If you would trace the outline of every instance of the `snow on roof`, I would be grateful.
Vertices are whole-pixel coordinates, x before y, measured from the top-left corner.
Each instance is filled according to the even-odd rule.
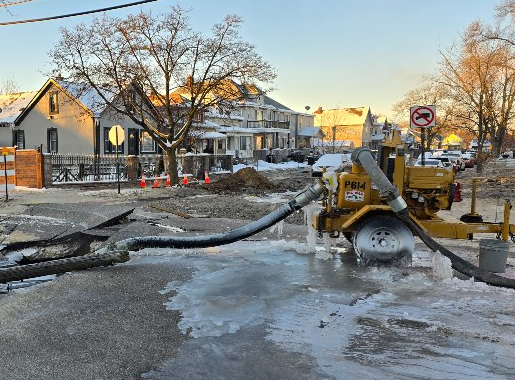
[[[204,121],[200,123],[194,122],[192,125],[195,127],[208,128],[218,128],[219,126],[219,124],[212,122],[208,120],[204,120]]]
[[[325,134],[320,127],[304,127],[299,131],[298,136],[311,137],[312,137],[316,136],[320,138],[325,137]]]
[[[253,128],[238,127],[226,126],[220,126],[220,127],[216,129],[220,132],[227,133],[233,133],[250,134],[254,134],[258,132]]]
[[[98,117],[107,106],[106,102],[101,97],[96,90],[85,84],[79,83],[74,83],[61,80],[55,80],[56,83],[64,89],[71,95],[79,101],[85,107],[91,111]],[[106,90],[103,94],[107,99],[111,99],[115,96],[115,92]]]
[[[193,131],[190,135],[197,138],[202,139],[227,139],[227,137],[225,134],[218,132],[203,132]]]
[[[24,92],[9,94],[0,95],[0,123],[12,123],[18,116],[27,106],[37,93],[37,91],[30,92]]]
[[[222,119],[239,120],[245,120],[245,118],[241,116],[237,115],[231,113],[230,115],[223,114],[213,111],[208,111],[203,114],[207,117],[214,118]]]

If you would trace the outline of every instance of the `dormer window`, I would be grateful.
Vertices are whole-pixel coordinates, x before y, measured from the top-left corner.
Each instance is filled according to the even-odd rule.
[[[57,114],[59,113],[58,100],[58,92],[56,91],[52,92],[50,92],[49,97],[49,114]]]

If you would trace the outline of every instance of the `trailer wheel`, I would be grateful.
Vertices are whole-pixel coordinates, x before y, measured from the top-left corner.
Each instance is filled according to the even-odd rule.
[[[411,257],[414,251],[414,239],[411,232],[402,221],[396,218],[389,216],[382,215],[370,217],[360,224],[354,233],[352,243],[358,259],[358,263],[362,265],[386,264],[393,265],[400,265],[411,261]]]

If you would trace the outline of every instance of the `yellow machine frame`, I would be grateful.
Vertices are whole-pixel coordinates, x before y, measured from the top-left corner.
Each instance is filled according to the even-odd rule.
[[[342,233],[346,235],[351,234],[363,220],[378,214],[393,213],[389,206],[383,201],[377,191],[372,189],[370,177],[361,167],[353,163],[351,173],[341,173],[338,178],[338,187],[336,195],[329,189],[327,196],[323,201],[324,208],[315,219],[313,225],[319,232],[328,232],[331,236],[335,237]],[[503,223],[479,222],[475,223],[457,222],[446,221],[432,214],[428,219],[423,219],[410,212],[410,218],[432,237],[458,239],[472,239],[474,234],[483,233],[496,233],[505,241],[515,236],[515,225],[510,224],[510,213],[511,205],[508,200],[504,206]],[[384,173],[387,166],[385,161],[394,154],[394,169],[392,177],[392,182],[403,195],[406,186],[406,170],[403,144],[398,131],[392,131],[385,139],[382,145],[378,165]],[[344,208],[344,198],[350,193],[353,186],[360,188],[362,198],[353,201],[353,209]],[[476,182],[473,180],[471,213],[467,215],[475,215],[476,195]]]

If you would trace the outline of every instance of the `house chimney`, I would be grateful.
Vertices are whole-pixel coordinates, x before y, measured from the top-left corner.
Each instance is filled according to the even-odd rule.
[[[187,87],[191,87],[193,82],[192,77],[193,76],[188,76],[187,79],[186,85]]]

